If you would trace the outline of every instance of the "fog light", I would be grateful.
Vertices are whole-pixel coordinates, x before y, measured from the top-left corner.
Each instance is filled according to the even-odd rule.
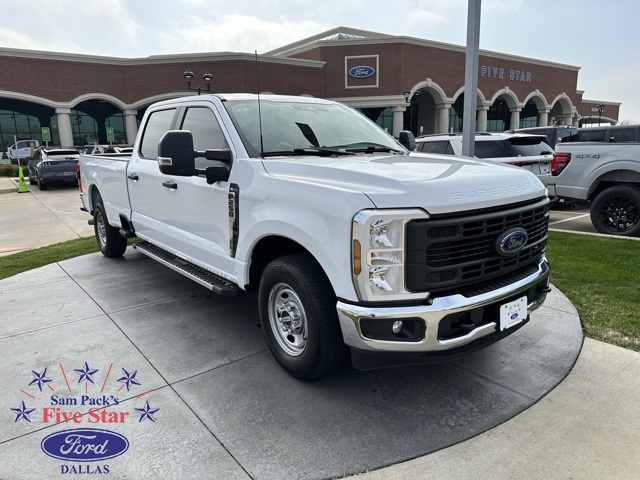
[[[402,330],[403,326],[403,322],[401,321],[396,321],[393,323],[392,330],[393,332],[397,334],[398,333]]]

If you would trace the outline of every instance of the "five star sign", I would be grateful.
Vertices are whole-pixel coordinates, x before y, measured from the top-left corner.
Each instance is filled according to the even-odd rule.
[[[46,377],[47,368],[45,368],[43,372],[39,373],[35,372],[37,371],[32,371],[33,374],[35,378],[28,384],[30,385],[37,384],[38,388],[42,393],[42,388],[44,383],[52,382],[52,380]]]
[[[14,423],[21,419],[23,419],[30,423],[31,423],[29,416],[35,409],[28,409],[25,405],[24,401],[23,400],[20,408],[11,408],[11,410],[17,413],[17,415]],[[148,401],[147,404],[148,406]]]
[[[123,376],[116,381],[120,382],[125,383],[127,391],[129,391],[132,384],[133,385],[142,385],[135,379],[136,373],[137,375],[137,370],[130,374],[126,369],[122,368],[123,372]]]
[[[80,383],[85,380],[94,383],[92,377],[98,370],[97,369],[91,370],[88,366],[87,362],[85,362],[85,364],[84,369],[75,369],[73,370],[79,374],[79,378],[78,383]]]
[[[139,421],[140,422],[145,419],[148,419],[155,423],[153,416],[159,409],[160,408],[152,409],[151,408],[148,401],[147,400],[144,408],[135,408],[135,410],[141,413],[141,415]]]

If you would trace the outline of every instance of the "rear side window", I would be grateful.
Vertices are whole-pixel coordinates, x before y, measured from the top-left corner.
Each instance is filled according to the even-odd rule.
[[[579,137],[580,141],[595,141],[602,142],[604,138],[604,134],[605,130],[603,129],[598,129],[596,130],[581,130],[579,133]]]
[[[453,155],[454,153],[451,146],[449,140],[444,141],[420,142],[418,150],[425,153],[444,154]]]
[[[149,116],[141,143],[140,154],[143,158],[156,160],[158,155],[158,143],[160,139],[171,127],[172,121],[175,113],[175,109],[170,109],[168,110],[162,110],[154,112]]]
[[[610,129],[609,142],[632,142],[636,141],[635,136],[635,128],[621,128],[617,129]]]

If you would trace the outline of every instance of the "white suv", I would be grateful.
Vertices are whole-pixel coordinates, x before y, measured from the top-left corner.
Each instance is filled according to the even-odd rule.
[[[553,158],[553,150],[545,141],[544,136],[520,134],[496,133],[476,133],[475,142],[475,157],[487,161],[522,167],[534,173],[545,186],[552,178],[551,169]],[[424,153],[433,153],[455,155],[462,155],[462,133],[453,133],[451,134],[440,134],[423,136],[416,138],[416,151]]]

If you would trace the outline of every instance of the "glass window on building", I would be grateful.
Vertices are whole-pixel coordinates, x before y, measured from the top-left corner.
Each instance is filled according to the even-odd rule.
[[[487,115],[487,132],[503,132],[509,128],[511,116],[511,113],[505,100],[501,99],[497,99],[489,109]]]
[[[527,128],[536,127],[537,125],[538,108],[533,100],[530,100],[525,106],[520,113],[520,123],[519,128]]]
[[[0,150],[4,152],[11,145],[17,140],[37,140],[42,143],[41,127],[49,127],[52,139],[50,143],[55,144],[59,144],[59,135],[57,127],[57,119],[52,108],[25,101],[0,98]]]

